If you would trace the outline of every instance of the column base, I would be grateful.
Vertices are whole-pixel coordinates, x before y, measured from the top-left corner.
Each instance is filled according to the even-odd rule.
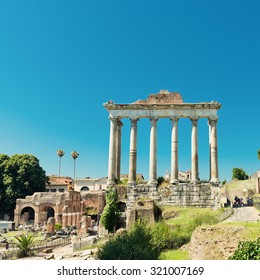
[[[218,185],[220,182],[218,178],[212,178],[210,181],[211,184]]]
[[[158,184],[158,181],[156,180],[149,180],[148,183],[148,185],[151,185]]]
[[[114,180],[109,180],[107,183],[108,188],[110,186],[115,186],[116,184]]]
[[[179,180],[177,179],[171,179],[170,182],[172,184],[178,184],[179,182]]]
[[[198,179],[193,179],[192,178],[191,183],[195,183],[196,185],[196,183],[200,183],[200,180]]]

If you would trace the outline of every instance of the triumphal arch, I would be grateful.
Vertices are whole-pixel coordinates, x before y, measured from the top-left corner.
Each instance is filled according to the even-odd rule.
[[[150,94],[146,100],[139,100],[133,103],[127,104],[117,104],[112,101],[103,104],[109,113],[110,125],[109,151],[108,170],[108,177],[107,186],[114,186],[116,179],[120,177],[121,151],[121,138],[123,119],[129,119],[131,123],[130,132],[129,169],[127,191],[128,211],[139,197],[147,197],[165,205],[209,207],[219,207],[218,188],[219,183],[218,160],[218,146],[217,131],[218,111],[221,107],[220,103],[215,101],[195,103],[185,103],[179,93],[162,90],[156,94]],[[161,193],[158,189],[157,176],[157,123],[160,118],[167,118],[172,122],[171,135],[171,161],[170,180],[168,188]],[[150,121],[150,145],[149,168],[149,179],[147,184],[137,184],[136,176],[137,172],[137,132],[138,122],[143,118],[148,118]],[[179,181],[178,152],[178,126],[180,118],[188,118],[191,122],[191,181],[183,183]],[[203,118],[208,119],[209,133],[206,137],[209,137],[209,183],[200,182],[199,175],[198,134],[198,121]]]

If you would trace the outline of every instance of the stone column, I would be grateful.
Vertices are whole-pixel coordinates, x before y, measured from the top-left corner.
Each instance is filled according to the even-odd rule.
[[[108,172],[108,180],[107,185],[115,185],[115,177],[116,169],[115,171],[116,165],[116,139],[117,125],[118,119],[116,118],[110,117],[110,134],[109,153]]]
[[[171,117],[172,125],[171,145],[171,176],[170,183],[177,183],[178,181],[178,119],[180,118],[176,117]]]
[[[116,169],[115,167],[116,172],[115,177],[118,179],[120,179],[121,165],[121,129],[123,125],[124,124],[120,121],[122,120],[118,120],[117,125],[116,142]]]
[[[208,120],[209,132],[209,180],[211,180],[211,127],[209,122]]]
[[[136,179],[137,161],[137,121],[140,119],[136,118],[131,118],[130,121],[131,121],[130,136],[130,146],[129,165],[129,170],[128,183],[131,184],[136,184]]]
[[[215,183],[219,183],[218,172],[218,154],[217,135],[217,118],[209,118],[209,121],[208,121],[210,129],[210,172],[211,170],[210,178],[210,182]]]
[[[149,184],[157,184],[157,124],[158,118],[154,117],[152,118],[150,118],[151,125],[150,132],[150,157],[149,176]]]
[[[198,161],[198,128],[197,124],[198,118],[191,118],[192,125],[191,142],[191,154],[192,152],[191,170],[192,174],[191,175],[191,181],[195,183],[199,181]]]

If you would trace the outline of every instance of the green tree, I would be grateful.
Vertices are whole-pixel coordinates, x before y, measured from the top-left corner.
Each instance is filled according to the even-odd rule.
[[[233,168],[232,171],[232,180],[236,179],[239,180],[245,180],[249,178],[249,177],[246,173],[242,168]]]
[[[0,154],[0,219],[3,219],[3,214],[4,216],[6,206],[5,205],[5,196],[6,188],[4,184],[4,174],[6,162],[10,159],[9,158],[8,156],[4,154]]]
[[[98,253],[98,258],[102,260],[154,260],[158,259],[160,253],[157,247],[154,246],[152,242],[152,234],[150,226],[145,222],[139,219],[134,225],[130,232],[126,232],[113,238],[106,243],[101,249]]]
[[[39,164],[39,160],[35,156],[26,154],[17,154],[10,157],[2,154],[0,157],[0,176],[1,198],[1,209],[2,213],[8,213],[12,218],[16,203],[16,198],[23,198],[27,195],[31,195],[35,192],[44,192],[47,179],[45,172]]]
[[[257,156],[260,161],[260,148],[257,152]]]
[[[114,232],[115,228],[116,224],[117,225],[120,214],[118,210],[117,198],[117,194],[115,189],[113,188],[111,188],[107,191],[106,196],[106,205],[102,213],[101,218],[101,224],[110,232]]]
[[[34,235],[27,235],[23,234],[19,236],[15,236],[15,237],[17,241],[18,253],[18,257],[25,257],[30,255],[31,253],[32,255],[32,248],[34,243],[33,236]]]
[[[160,176],[157,178],[158,186],[162,184],[165,180],[164,177]]]

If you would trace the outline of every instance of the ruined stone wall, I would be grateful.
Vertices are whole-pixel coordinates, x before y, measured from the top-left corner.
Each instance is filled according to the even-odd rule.
[[[105,199],[106,193],[103,191],[88,191],[86,192],[81,192],[81,198],[83,202],[83,207],[92,206],[97,210],[98,214],[101,214],[105,206]]]
[[[54,214],[55,222],[62,224],[63,228],[69,225],[76,225],[78,221],[80,221],[82,214],[82,205],[80,193],[75,191],[68,192],[57,193],[40,192],[36,192],[31,196],[26,196],[25,199],[16,199],[15,220],[15,224],[18,225],[22,222],[21,218],[24,219],[25,215],[21,216],[22,210],[26,207],[31,207],[34,211],[34,224],[44,224],[47,220],[47,212],[48,208],[52,208],[54,210]]]
[[[204,183],[204,184],[181,183],[177,185],[172,185],[161,187],[157,190],[146,185],[139,185],[136,187],[128,186],[127,200],[127,204],[130,208],[134,202],[140,198],[149,198],[153,199],[160,205],[164,206],[168,205],[177,206],[207,207],[217,209],[221,208],[220,201],[220,196],[219,187],[214,187],[209,184]]]
[[[116,185],[117,197],[118,201],[122,202],[126,202],[127,196],[127,186],[123,185],[118,185],[117,187]]]
[[[257,176],[255,179],[256,183],[255,188],[256,194],[260,194],[260,178],[258,173]]]
[[[127,221],[127,229],[130,229],[134,223],[138,218],[142,218],[142,219],[147,221],[150,225],[151,224],[155,222],[155,208],[154,201],[150,199],[145,199],[147,200],[141,199],[133,203],[132,208],[128,208],[126,215]]]
[[[126,219],[127,217],[127,228],[131,227],[131,226],[137,218],[138,214],[144,217],[150,215],[150,218],[154,221],[155,218],[154,213],[154,205],[152,210],[146,206],[142,207],[137,203],[142,202],[147,200],[157,204],[159,206],[203,207],[218,209],[221,207],[220,198],[220,192],[219,187],[214,187],[209,184],[204,184],[181,183],[177,185],[171,185],[159,187],[157,191],[153,186],[145,185],[145,184],[134,186],[128,186],[127,193],[127,198],[126,202],[127,208],[126,213],[127,211]]]

